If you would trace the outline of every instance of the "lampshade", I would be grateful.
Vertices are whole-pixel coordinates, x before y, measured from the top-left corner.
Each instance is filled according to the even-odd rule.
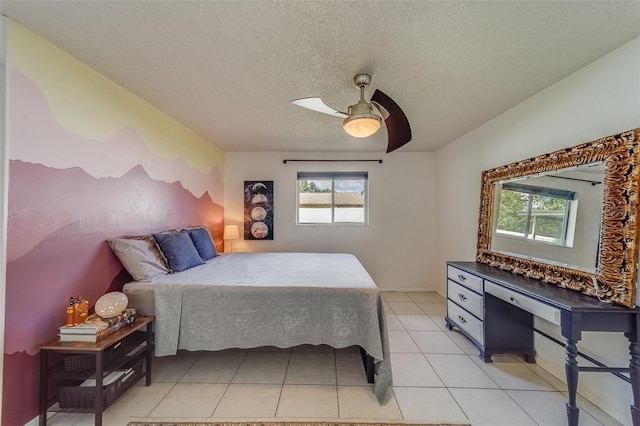
[[[239,239],[239,230],[238,225],[226,225],[224,229],[223,240],[228,240]]]
[[[373,113],[373,108],[371,104],[364,101],[358,103],[349,107],[349,115],[343,122],[343,126],[346,132],[353,137],[362,138],[368,137],[376,133],[381,128],[381,117]]]

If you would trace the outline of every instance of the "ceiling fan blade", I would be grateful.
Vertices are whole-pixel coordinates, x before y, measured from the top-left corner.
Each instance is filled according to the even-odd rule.
[[[383,119],[386,120],[389,116],[390,115],[388,111],[381,105],[374,101],[371,101],[371,104],[375,106],[376,108],[380,113]]]
[[[348,117],[348,114],[338,111],[332,108],[327,105],[318,97],[310,97],[293,100],[291,101],[292,103],[305,108],[337,117],[344,118]]]
[[[410,141],[412,137],[410,125],[406,116],[400,107],[388,96],[379,90],[376,89],[371,99],[372,103],[378,104],[384,108],[388,113],[388,115],[385,119],[385,121],[388,133],[388,142],[387,153],[394,151]]]

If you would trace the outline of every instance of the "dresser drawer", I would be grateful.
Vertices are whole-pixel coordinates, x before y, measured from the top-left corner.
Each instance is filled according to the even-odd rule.
[[[470,335],[478,342],[482,345],[484,344],[483,323],[471,314],[454,303],[450,300],[448,300],[448,311],[447,315],[450,320],[454,321],[459,328],[465,331]]]
[[[529,312],[536,316],[540,317],[557,325],[560,325],[561,314],[560,310],[519,293],[513,291],[505,287],[500,286],[489,281],[485,282],[485,291],[490,294],[503,300],[519,308]]]
[[[448,278],[482,295],[483,289],[483,282],[482,278],[448,265],[447,270],[447,274]]]
[[[453,281],[448,280],[448,298],[456,303],[479,318],[483,318],[483,297],[467,288],[460,285]]]

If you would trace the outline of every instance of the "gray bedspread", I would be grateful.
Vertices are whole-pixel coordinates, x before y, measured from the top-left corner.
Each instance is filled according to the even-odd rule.
[[[337,348],[359,345],[375,360],[376,371],[374,392],[380,403],[386,403],[391,395],[392,376],[384,311],[377,287],[367,272],[355,256],[348,254],[310,253],[235,253],[217,257],[200,266],[180,273],[163,276],[152,283],[155,298],[156,332],[156,356],[175,354],[178,349],[195,350],[219,350],[231,348],[252,348],[262,346],[291,347],[303,344],[325,344]]]

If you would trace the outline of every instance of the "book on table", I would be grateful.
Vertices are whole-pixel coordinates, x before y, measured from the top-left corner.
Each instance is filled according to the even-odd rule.
[[[135,319],[136,310],[135,309],[126,309],[122,314],[113,317],[103,318],[95,314],[89,316],[85,322],[74,326],[60,326],[59,331],[60,341],[68,341],[95,342],[99,339],[108,335],[118,330],[123,326],[132,323]]]

